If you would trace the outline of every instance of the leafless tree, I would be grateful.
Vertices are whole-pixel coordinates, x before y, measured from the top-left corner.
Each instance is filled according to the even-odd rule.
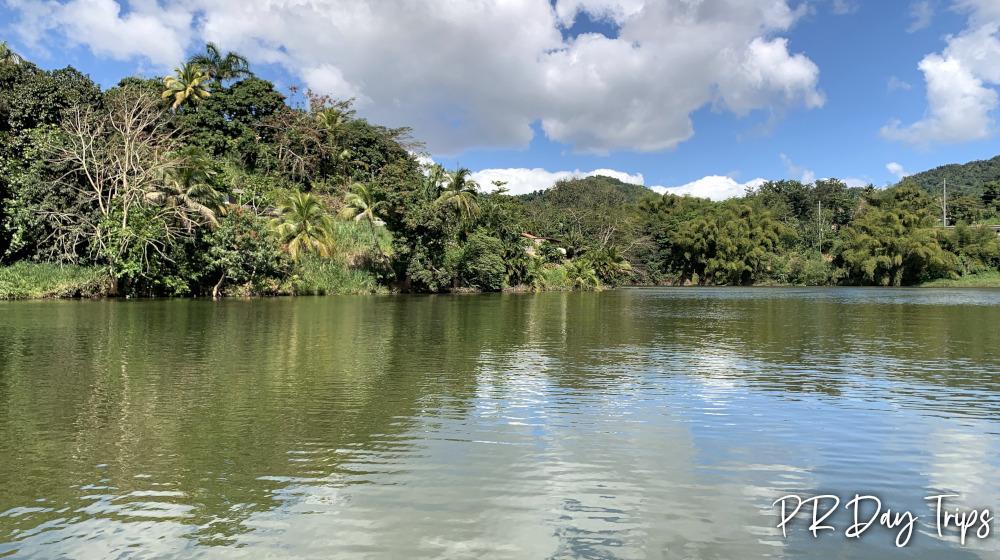
[[[89,261],[107,264],[111,278],[113,294],[117,292],[120,265],[127,255],[139,255],[144,270],[148,270],[149,259],[155,253],[169,259],[169,247],[179,238],[192,235],[192,230],[175,225],[186,221],[175,214],[190,211],[185,206],[155,204],[155,193],[163,191],[165,182],[183,162],[183,158],[169,157],[176,141],[163,116],[164,109],[156,98],[127,88],[109,93],[103,108],[79,107],[67,114],[59,132],[47,136],[41,149],[50,172],[47,179],[50,188],[69,194],[70,204],[56,209],[50,208],[40,212],[51,226],[51,244],[64,260],[75,260],[82,252]]]

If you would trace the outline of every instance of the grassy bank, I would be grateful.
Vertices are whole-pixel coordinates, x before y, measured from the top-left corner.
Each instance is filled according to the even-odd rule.
[[[32,299],[66,297],[100,297],[106,295],[108,288],[108,281],[102,268],[46,263],[19,262],[9,267],[0,267],[0,299]]]
[[[971,275],[967,275],[957,279],[939,279],[921,284],[920,287],[1000,287],[1000,272],[996,271],[990,271]]]
[[[314,256],[306,256],[300,264],[292,283],[292,290],[295,295],[340,295],[382,293],[387,293],[388,289],[384,285],[380,285],[376,270],[381,268],[378,263],[382,262],[382,254],[391,255],[392,236],[382,227],[374,228],[378,245],[372,235],[372,228],[365,222],[357,222],[349,220],[334,220],[332,233],[333,241],[332,245],[336,248],[334,257],[329,259],[321,259]]]
[[[364,268],[350,268],[342,257],[332,259],[310,259],[303,262],[298,273],[292,283],[294,295],[337,295],[383,293],[387,293],[388,289],[378,283],[378,279],[374,273]]]

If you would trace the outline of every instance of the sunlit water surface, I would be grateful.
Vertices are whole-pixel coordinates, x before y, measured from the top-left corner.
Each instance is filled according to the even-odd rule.
[[[710,289],[687,288],[502,295],[298,298],[220,301],[67,301],[0,303],[0,555],[21,558],[511,558],[996,558],[1000,536],[977,537],[971,528],[963,545],[953,527],[938,535],[930,495],[949,494],[949,511],[1000,507],[1000,290]],[[899,530],[872,525],[859,539],[844,537],[854,518],[845,505],[856,493],[878,496],[884,509],[916,515],[912,537],[902,549],[894,546]],[[837,494],[842,503],[824,523],[836,527],[812,537],[807,505],[782,535],[777,498]]]

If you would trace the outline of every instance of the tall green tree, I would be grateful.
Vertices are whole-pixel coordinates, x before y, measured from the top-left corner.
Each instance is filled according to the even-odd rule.
[[[426,175],[421,184],[421,193],[424,199],[429,202],[433,202],[440,196],[442,188],[445,182],[445,178],[446,172],[442,165],[436,163],[425,167]]]
[[[238,53],[230,51],[223,55],[221,50],[217,44],[210,42],[205,46],[206,52],[194,55],[189,59],[188,63],[202,67],[210,80],[214,81],[217,85],[221,85],[223,81],[230,81],[240,78],[254,76],[249,67],[249,63],[247,59]]]
[[[176,164],[167,169],[162,185],[146,194],[148,201],[169,208],[181,225],[190,231],[196,226],[208,225],[213,228],[218,226],[217,214],[221,209],[221,195],[210,185],[210,177],[215,174],[212,161],[198,146],[190,146],[175,154]]]
[[[162,93],[162,99],[173,98],[172,108],[176,110],[184,104],[195,105],[202,100],[209,97],[210,93],[205,86],[208,80],[205,70],[196,64],[188,63],[175,68],[176,76],[167,76],[164,80],[165,89]]]
[[[937,234],[932,227],[937,209],[929,196],[910,185],[900,185],[880,195],[873,193],[868,195],[867,202],[860,214],[842,233],[842,241],[835,249],[838,264],[850,274],[849,278],[855,282],[896,286],[956,275],[960,267],[957,257],[952,253],[943,249],[939,243]]]
[[[566,275],[573,289],[587,291],[596,290],[600,290],[600,282],[596,272],[591,263],[586,259],[581,258],[573,261],[566,265]]]
[[[208,236],[207,269],[217,276],[213,278],[212,296],[217,297],[227,284],[239,286],[249,284],[251,294],[262,294],[267,292],[268,282],[273,283],[284,274],[283,265],[287,260],[280,258],[281,248],[265,219],[256,215],[248,209],[237,206],[220,221],[219,227]]]
[[[377,198],[378,187],[374,182],[368,185],[359,182],[352,185],[351,190],[345,196],[345,205],[340,214],[344,219],[352,219],[357,222],[364,220],[368,222],[374,245],[384,261],[388,261],[380,245],[375,229],[375,220],[381,220],[378,214],[386,206],[386,202]]]
[[[984,227],[969,227],[965,222],[959,221],[954,230],[945,233],[939,237],[941,243],[944,248],[958,256],[963,268],[963,274],[974,274],[989,270],[996,270],[1000,260],[1000,241],[992,228]]]
[[[302,252],[314,253],[324,258],[329,258],[333,251],[332,231],[333,225],[321,202],[314,196],[308,193],[294,192],[277,207],[281,217],[272,220],[272,226],[284,248],[296,263]]]
[[[446,173],[444,177],[444,189],[436,201],[437,204],[454,206],[457,215],[468,224],[472,222],[480,212],[480,207],[478,199],[478,193],[479,185],[469,177],[472,172],[468,168],[460,167],[453,171]]]
[[[148,204],[148,194],[158,189],[166,175],[180,162],[170,156],[174,143],[163,116],[163,109],[156,98],[128,88],[120,88],[107,94],[102,111],[84,106],[69,113],[58,131],[41,138],[41,168],[37,170],[37,183],[47,192],[56,194],[58,200],[47,202],[44,193],[26,206],[48,223],[47,255],[61,260],[82,261],[106,265],[112,282],[112,293],[117,293],[119,278],[140,282],[139,278],[149,278],[158,263],[168,262],[173,248],[191,237],[191,231],[175,226],[172,217],[190,210]]]
[[[213,87],[211,96],[201,101],[197,111],[184,111],[175,115],[174,120],[182,131],[185,143],[199,146],[210,156],[221,159],[235,158],[251,171],[257,168],[261,150],[261,143],[258,139],[261,122],[276,112],[287,108],[283,95],[275,90],[273,83],[257,78],[247,78],[227,87]]]

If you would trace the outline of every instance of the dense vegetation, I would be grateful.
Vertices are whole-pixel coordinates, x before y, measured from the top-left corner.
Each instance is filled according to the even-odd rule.
[[[741,198],[720,202],[655,193],[605,176],[561,181],[548,190],[517,197],[506,194],[500,182],[490,194],[472,180],[470,170],[419,165],[420,146],[405,128],[387,128],[357,117],[349,102],[292,89],[286,98],[267,81],[254,76],[246,59],[210,44],[164,79],[127,78],[105,91],[73,68],[45,71],[0,46],[0,267],[0,297],[115,295],[234,295],[364,293],[388,291],[493,291],[505,289],[592,289],[624,283],[667,284],[827,284],[900,285],[997,271],[1000,251],[994,231],[966,226],[996,214],[998,182],[986,182],[975,213],[956,202],[951,214],[962,221],[955,230],[939,230],[940,200],[906,182],[886,190],[848,188],[838,180],[769,182]]]
[[[965,164],[952,164],[941,166],[905,177],[902,182],[914,185],[926,193],[940,196],[946,180],[949,202],[961,198],[981,199],[986,190],[986,185],[996,180],[1000,175],[1000,156],[987,160],[972,161]]]

